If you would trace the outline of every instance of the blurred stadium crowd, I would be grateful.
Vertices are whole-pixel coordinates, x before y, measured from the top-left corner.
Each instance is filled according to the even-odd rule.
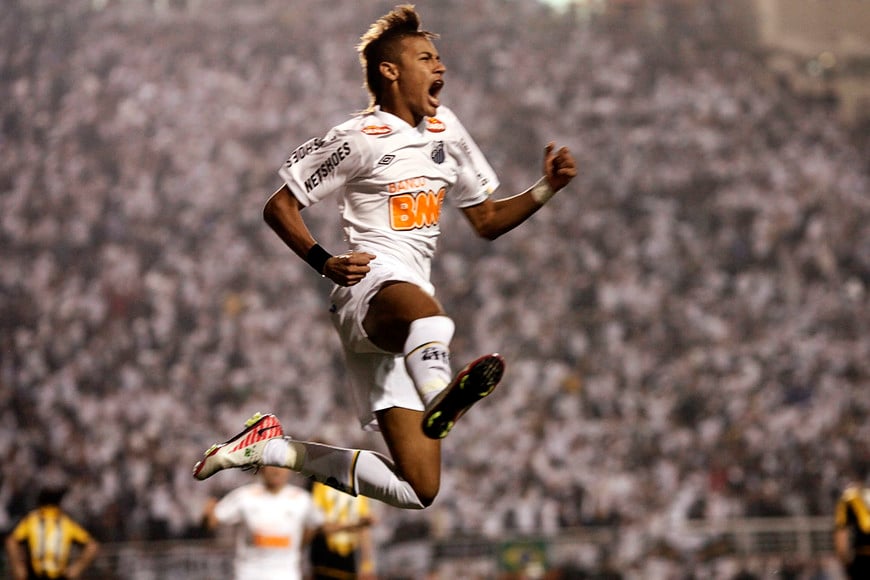
[[[448,210],[435,275],[440,298],[457,322],[454,364],[493,349],[507,356],[508,372],[500,390],[467,416],[445,444],[447,468],[438,502],[424,513],[383,512],[386,530],[424,521],[432,534],[556,533],[563,527],[620,524],[627,538],[666,538],[681,519],[829,514],[850,468],[870,460],[870,312],[870,167],[867,152],[837,120],[831,105],[790,95],[761,65],[757,54],[728,40],[726,2],[683,3],[682,10],[652,10],[636,22],[605,14],[574,18],[529,1],[417,2],[426,27],[441,33],[440,49],[448,67],[445,102],[460,115],[502,178],[501,196],[520,190],[538,178],[540,151],[549,139],[572,148],[582,172],[573,185],[523,227],[493,245],[474,239],[457,212]],[[202,449],[236,431],[253,410],[274,411],[293,436],[370,446],[378,439],[360,432],[345,393],[342,361],[327,315],[327,285],[262,225],[261,206],[279,184],[276,171],[289,150],[367,104],[353,46],[366,25],[393,4],[364,0],[349,11],[301,1],[166,3],[163,10],[141,1],[11,0],[0,16],[0,399],[0,529],[6,530],[29,506],[42,481],[59,480],[70,484],[69,508],[103,541],[196,536],[202,501],[247,477],[233,472],[197,485],[189,473]],[[309,209],[317,236],[336,253],[343,250],[332,206]],[[641,557],[645,540],[621,548],[628,559]]]

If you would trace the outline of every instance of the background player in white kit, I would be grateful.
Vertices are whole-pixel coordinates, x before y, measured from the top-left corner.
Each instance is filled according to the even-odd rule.
[[[398,507],[416,509],[430,506],[440,488],[441,440],[470,406],[493,390],[503,374],[503,361],[497,353],[482,357],[452,376],[449,349],[455,326],[435,297],[429,277],[444,200],[460,209],[478,235],[491,241],[525,221],[577,175],[573,158],[567,148],[544,147],[543,178],[523,193],[495,200],[489,197],[500,183],[485,158],[453,113],[439,103],[446,70],[432,41],[436,35],[421,29],[419,17],[411,5],[398,6],[371,26],[358,47],[371,99],[369,110],[332,129],[324,138],[311,140],[295,150],[279,172],[285,183],[267,202],[263,217],[288,247],[336,285],[331,295],[333,319],[343,344],[362,426],[380,430],[392,458],[367,450],[346,449],[287,439],[274,415],[252,417],[244,431],[225,443],[213,446],[193,469],[196,479],[205,479],[223,468],[274,465],[290,468],[354,495],[362,494]],[[350,250],[335,257],[319,246],[303,220],[302,209],[333,194],[340,195],[340,209]]]
[[[308,491],[300,487],[288,484],[290,471],[275,467],[264,467],[260,473],[261,480],[235,489],[219,500],[212,499],[205,507],[204,520],[207,529],[213,530],[221,526],[237,526],[234,580],[303,580],[303,549],[323,524],[325,516]]]

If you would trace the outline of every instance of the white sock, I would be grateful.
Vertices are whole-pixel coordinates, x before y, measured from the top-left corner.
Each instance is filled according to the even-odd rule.
[[[395,507],[406,509],[421,509],[425,508],[411,485],[396,474],[394,463],[388,458],[380,454],[369,451],[360,451],[356,464],[356,474],[359,493],[368,497],[377,499]]]
[[[264,465],[284,467],[298,472],[304,460],[305,450],[304,446],[288,437],[277,437],[268,441],[263,449],[262,461]]]
[[[425,507],[410,484],[396,474],[393,462],[383,455],[371,451],[340,448],[317,443],[296,441],[286,437],[269,440],[264,448],[263,457],[263,464],[290,468],[325,484],[355,496],[361,494],[399,508],[410,509],[421,509]]]
[[[410,326],[408,336],[404,345],[404,358],[406,367],[424,404],[427,405],[448,385],[452,378],[449,346],[456,326],[451,319],[445,316],[431,316],[413,321]]]

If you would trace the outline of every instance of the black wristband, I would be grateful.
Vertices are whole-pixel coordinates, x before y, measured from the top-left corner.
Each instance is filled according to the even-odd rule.
[[[323,270],[328,259],[333,256],[318,244],[315,244],[307,253],[305,257],[305,261],[320,274],[323,275]]]

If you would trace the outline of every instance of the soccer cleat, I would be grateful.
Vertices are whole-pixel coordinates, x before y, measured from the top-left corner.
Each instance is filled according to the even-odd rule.
[[[277,417],[271,414],[255,413],[245,424],[245,429],[235,436],[224,443],[212,445],[204,454],[204,458],[195,465],[193,475],[195,479],[204,480],[221,470],[230,468],[257,469],[262,466],[262,458],[263,450],[267,442],[274,438],[283,436],[283,429]]]
[[[430,404],[425,411],[422,426],[423,431],[426,436],[433,439],[440,439],[445,437],[453,427],[455,423],[471,406],[491,393],[501,380],[505,367],[504,359],[499,354],[493,353],[482,357],[472,362],[455,375],[452,381]]]

